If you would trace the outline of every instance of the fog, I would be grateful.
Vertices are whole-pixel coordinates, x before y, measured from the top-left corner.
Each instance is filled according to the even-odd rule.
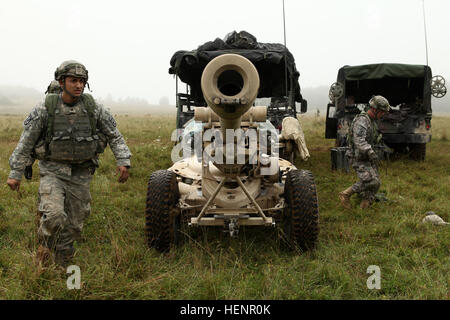
[[[253,34],[260,42],[283,43],[283,27],[282,0],[174,1],[90,1],[80,0],[73,2],[50,0],[42,1],[2,1],[0,5],[0,86],[22,86],[44,92],[56,68],[63,60],[74,59],[83,63],[89,71],[89,81],[94,97],[120,99],[132,98],[145,99],[150,103],[157,104],[166,96],[172,104],[175,100],[175,81],[168,71],[170,58],[177,50],[191,50],[208,41],[224,37],[228,32],[245,30]],[[338,69],[344,65],[353,65],[384,62],[426,64],[422,0],[323,0],[309,1],[285,0],[287,46],[296,59],[297,68],[300,72],[300,85],[306,90],[321,86],[328,86],[335,81]],[[450,2],[443,0],[425,0],[426,26],[427,24],[429,62],[434,74],[439,74],[450,79],[450,45],[448,41]]]

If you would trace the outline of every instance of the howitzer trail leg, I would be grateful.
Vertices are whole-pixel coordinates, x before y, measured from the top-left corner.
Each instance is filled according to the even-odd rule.
[[[255,207],[259,214],[263,219],[266,223],[270,224],[270,220],[267,218],[258,204],[255,200],[250,194],[243,183],[239,176],[236,176],[236,179],[238,183],[246,195]]]
[[[218,193],[223,186],[226,180],[224,177],[217,187],[202,209],[200,213],[197,218],[197,221],[200,221],[201,217],[202,218],[209,206],[216,197]]]

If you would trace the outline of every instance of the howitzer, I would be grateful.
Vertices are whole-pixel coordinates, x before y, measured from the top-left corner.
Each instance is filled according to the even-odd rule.
[[[260,86],[258,72],[252,62],[238,54],[222,54],[210,61],[204,68],[201,79],[201,88],[208,107],[195,107],[195,120],[201,129],[192,134],[186,133],[185,136],[200,136],[195,141],[196,152],[183,154],[185,158],[176,162],[167,170],[159,170],[151,175],[148,187],[146,213],[146,233],[149,246],[154,247],[160,251],[166,251],[181,238],[181,230],[185,227],[210,226],[222,226],[232,236],[237,236],[240,226],[279,226],[284,239],[295,247],[306,249],[314,247],[318,236],[318,222],[319,216],[315,183],[311,172],[297,169],[291,162],[278,157],[276,152],[277,142],[277,134],[269,134],[276,129],[266,120],[267,108],[253,106]]]

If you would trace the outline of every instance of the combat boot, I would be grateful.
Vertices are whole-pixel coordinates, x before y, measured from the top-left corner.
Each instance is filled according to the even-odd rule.
[[[362,209],[366,209],[370,207],[371,203],[369,200],[365,199],[363,199],[360,204],[360,208]]]
[[[353,187],[350,187],[345,190],[339,193],[339,198],[340,200],[342,205],[347,209],[351,209],[350,197],[355,193],[352,188]]]
[[[46,247],[42,245],[39,245],[39,246],[36,253],[35,261],[38,267],[45,267],[49,266],[52,262],[52,254],[49,248]]]
[[[64,267],[64,268],[68,266],[72,260],[75,251],[74,248],[68,248],[70,249],[57,250],[55,253],[55,263],[59,266]]]

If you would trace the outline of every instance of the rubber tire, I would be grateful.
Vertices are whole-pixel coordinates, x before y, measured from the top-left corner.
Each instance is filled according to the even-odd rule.
[[[319,230],[319,213],[317,193],[313,175],[310,171],[304,170],[293,170],[288,172],[286,177],[284,194],[286,203],[286,207],[283,214],[283,219],[282,223],[284,235],[291,248],[297,248],[301,251],[309,250],[314,248],[318,240]]]
[[[152,247],[161,252],[168,252],[171,246],[180,242],[181,235],[180,231],[181,225],[181,216],[180,211],[177,206],[178,202],[180,196],[175,172],[164,170],[160,170],[153,173],[150,178],[148,184],[146,204],[145,215],[145,233],[148,246]]]
[[[410,153],[410,158],[417,161],[423,161],[425,160],[426,152],[426,144],[424,143],[415,143],[409,145]]]

